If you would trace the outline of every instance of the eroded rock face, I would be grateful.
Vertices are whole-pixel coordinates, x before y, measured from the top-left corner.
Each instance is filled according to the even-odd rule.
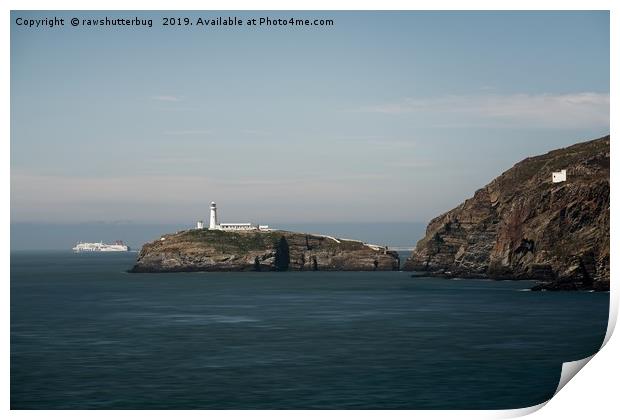
[[[454,209],[432,220],[428,226],[426,233],[404,265],[405,270],[429,272],[428,274],[455,277],[483,277],[497,279],[534,279],[543,281],[538,289],[557,290],[586,289],[609,290],[609,276],[610,204],[609,197],[610,137],[603,138],[578,144],[524,160],[475,193],[472,197]],[[567,169],[567,182],[551,183],[551,172]]]
[[[142,248],[132,272],[228,271],[271,271],[284,269],[302,271],[382,271],[399,269],[399,258],[397,253],[380,248],[376,249],[361,242],[285,231],[261,232],[225,232],[202,229],[185,231],[169,235],[163,235],[164,240],[159,240],[146,244]]]

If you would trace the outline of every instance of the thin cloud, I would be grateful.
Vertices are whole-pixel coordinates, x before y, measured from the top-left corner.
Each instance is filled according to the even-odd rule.
[[[333,141],[345,144],[354,144],[368,146],[375,148],[408,148],[416,146],[416,143],[412,140],[405,140],[375,136],[358,136],[352,135],[350,136],[341,136],[333,137]]]
[[[179,102],[183,99],[181,97],[170,95],[157,95],[150,98],[155,101],[172,102]]]
[[[249,135],[262,136],[269,136],[273,134],[269,131],[257,129],[243,129],[242,128],[241,133]]]
[[[366,188],[366,181],[383,180],[387,178],[385,174],[368,173],[352,174],[337,176],[304,176],[284,178],[267,178],[243,177],[234,179],[197,176],[169,176],[163,175],[149,176],[80,177],[21,173],[13,173],[11,180],[11,189],[13,204],[37,203],[32,208],[43,209],[46,203],[66,204],[71,202],[80,204],[125,201],[129,203],[138,201],[144,203],[176,202],[180,204],[202,198],[196,191],[228,191],[232,186],[250,195],[255,194],[260,196],[269,193],[285,196],[293,192],[304,193],[309,188],[316,192],[332,193],[336,197],[342,197],[354,187]],[[240,194],[237,190],[233,195]]]
[[[417,161],[413,160],[414,161],[399,161],[390,163],[389,166],[397,168],[416,169],[427,168],[431,168],[435,166],[435,162],[430,161],[426,160],[421,160]]]
[[[364,143],[370,146],[378,148],[409,148],[417,146],[413,141],[401,140],[384,139],[382,140],[370,140]]]
[[[453,95],[431,98],[406,98],[397,102],[381,104],[359,108],[357,112],[377,113],[391,115],[412,115],[423,118],[429,122],[440,120],[448,125],[503,126],[512,126],[526,124],[541,127],[578,127],[609,126],[609,117],[610,95],[606,93],[587,92],[564,94],[495,94]]]
[[[213,130],[203,129],[198,129],[194,130],[175,130],[165,131],[164,134],[169,135],[180,135],[184,136],[199,135],[206,135],[213,134]]]

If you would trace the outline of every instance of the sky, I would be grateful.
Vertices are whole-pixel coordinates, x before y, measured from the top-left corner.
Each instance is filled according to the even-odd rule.
[[[199,17],[236,16],[245,19],[262,16],[334,19],[331,27],[161,27],[161,13],[137,12],[11,12],[11,223],[75,224],[96,223],[194,224],[197,219],[208,220],[208,203],[217,201],[221,222],[258,222],[271,225],[299,223],[426,222],[470,197],[478,189],[523,158],[609,134],[609,12],[221,12],[168,12],[164,16]],[[66,18],[136,17],[153,19],[154,27],[82,27],[28,28],[16,25],[16,17],[35,19],[55,16]]]

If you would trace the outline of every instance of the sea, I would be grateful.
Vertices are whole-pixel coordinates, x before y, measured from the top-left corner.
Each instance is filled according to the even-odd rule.
[[[606,333],[610,294],[587,292],[529,292],[532,282],[415,278],[406,272],[283,272],[127,274],[136,257],[136,253],[76,254],[63,251],[15,251],[11,253],[11,289],[10,396],[12,409],[508,409],[532,406],[551,399],[557,387],[563,362],[581,359],[598,352]]]

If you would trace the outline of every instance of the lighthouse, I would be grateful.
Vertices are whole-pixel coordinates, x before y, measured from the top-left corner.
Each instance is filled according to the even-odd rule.
[[[268,225],[256,225],[252,223],[219,223],[218,221],[216,203],[211,201],[210,208],[210,213],[208,229],[211,230],[234,231],[271,231]],[[198,221],[197,229],[200,229],[202,225]]]
[[[217,218],[217,213],[216,204],[215,202],[211,202],[210,207],[209,229],[213,230],[219,228]]]

